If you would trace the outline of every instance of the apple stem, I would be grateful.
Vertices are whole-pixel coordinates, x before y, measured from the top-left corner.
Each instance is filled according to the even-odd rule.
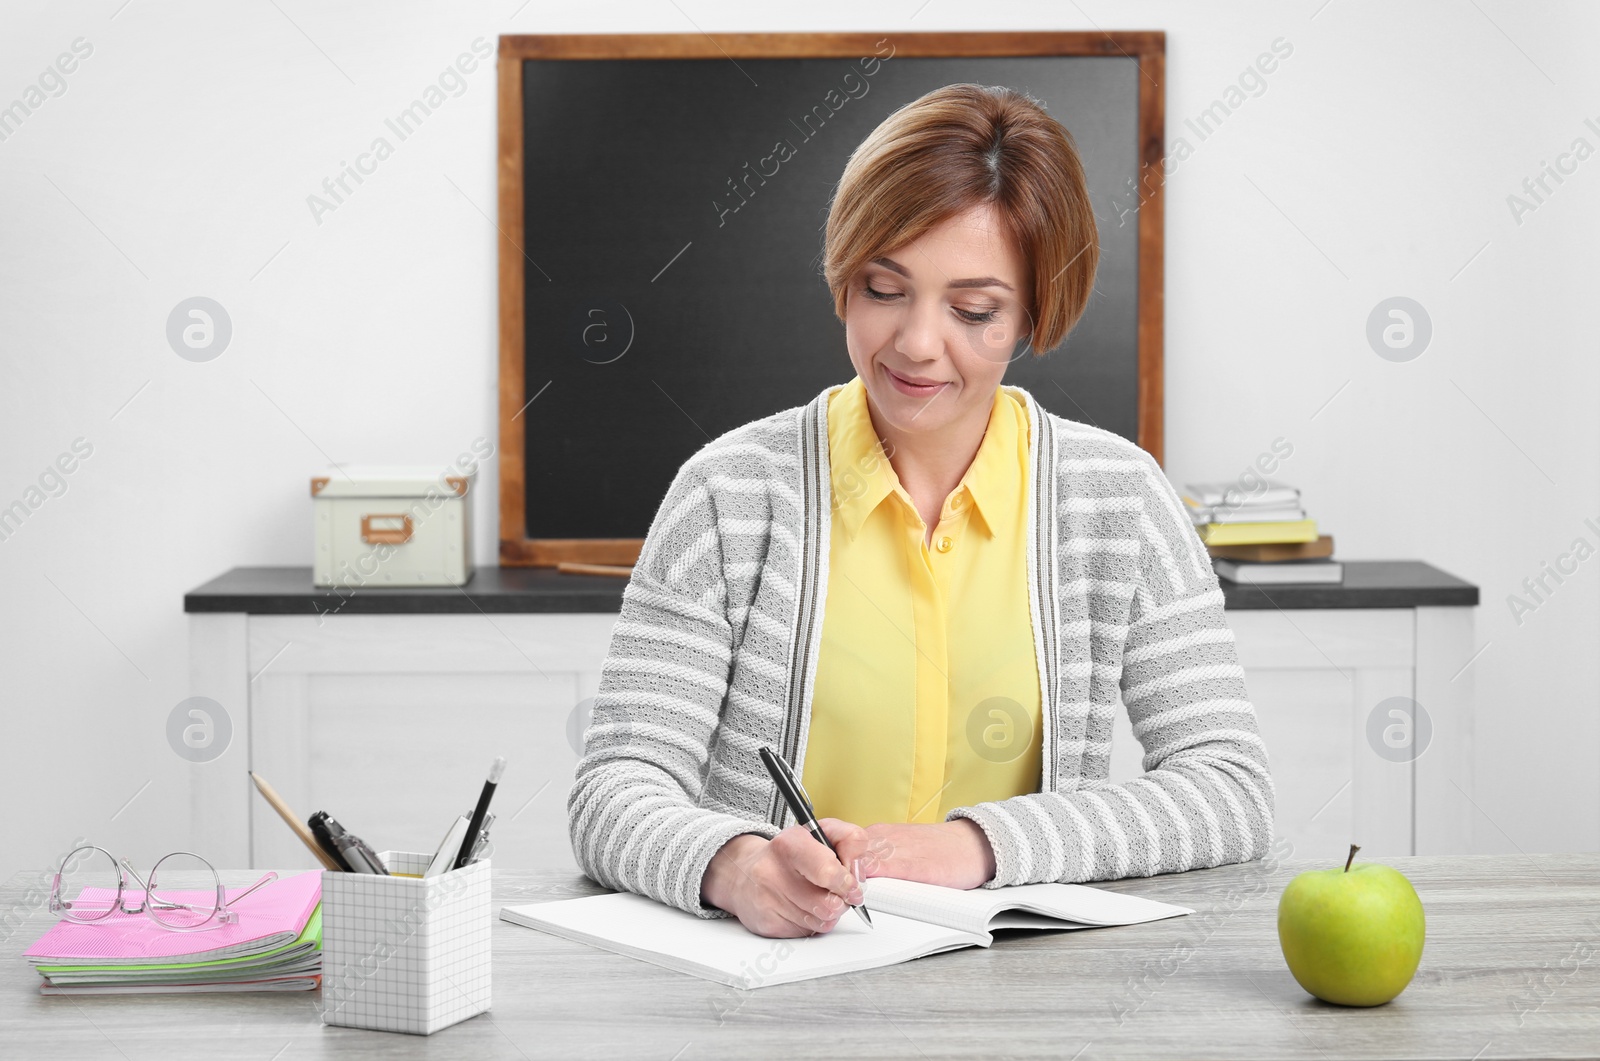
[[[1356,853],[1359,849],[1358,845],[1352,843],[1344,870],[1345,872],[1349,871],[1352,862]]]

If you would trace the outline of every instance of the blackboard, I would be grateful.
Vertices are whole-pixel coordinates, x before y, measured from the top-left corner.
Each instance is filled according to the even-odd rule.
[[[1004,85],[1032,94],[1071,132],[1082,157],[1100,230],[1101,254],[1095,289],[1084,316],[1063,344],[1042,358],[1020,357],[1008,367],[1004,382],[1025,387],[1050,411],[1148,443],[1159,438],[1159,357],[1151,358],[1148,316],[1154,311],[1159,342],[1159,291],[1141,301],[1141,212],[1150,209],[1151,181],[1141,178],[1149,126],[1149,55],[1099,47],[1086,54],[921,54],[931,42],[899,36],[862,36],[853,53],[787,57],[770,40],[758,55],[679,57],[659,46],[650,57],[606,58],[599,45],[580,60],[542,38],[502,38],[502,145],[518,139],[519,224],[506,234],[520,283],[502,276],[502,299],[520,299],[521,338],[502,335],[502,561],[544,563],[568,558],[629,563],[671,479],[686,458],[715,436],[763,415],[801,404],[854,374],[819,261],[829,201],[850,153],[893,109],[954,81]],[[521,471],[521,496],[521,510],[507,512],[507,471]],[[507,41],[522,41],[516,76],[507,75]],[[521,124],[509,137],[504,126],[510,93]]]

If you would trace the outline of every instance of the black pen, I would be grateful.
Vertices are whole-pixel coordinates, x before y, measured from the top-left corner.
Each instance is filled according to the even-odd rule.
[[[483,828],[489,805],[505,767],[506,761],[504,757],[496,757],[491,765],[488,776],[476,806],[469,820],[469,825],[458,854],[450,869],[461,868],[469,864]]]
[[[827,847],[838,858],[838,853],[817,822],[814,809],[800,782],[784,759],[777,755],[770,747],[762,746],[759,751],[760,758],[798,823],[805,826],[813,837]],[[874,927],[864,902],[860,905],[852,907],[869,927]]]

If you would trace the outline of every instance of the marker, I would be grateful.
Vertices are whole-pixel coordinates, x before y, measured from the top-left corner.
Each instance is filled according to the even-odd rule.
[[[467,831],[458,854],[450,868],[454,869],[462,868],[470,862],[487,814],[489,805],[506,765],[505,757],[496,757],[492,763],[485,783],[476,806],[470,818]]]
[[[374,850],[360,838],[344,829],[340,823],[323,811],[313,816],[313,822],[320,819],[338,856],[352,872],[383,875],[388,875],[388,871]]]

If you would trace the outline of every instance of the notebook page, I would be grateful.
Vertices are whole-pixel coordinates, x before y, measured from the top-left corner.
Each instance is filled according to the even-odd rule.
[[[291,961],[272,963],[240,970],[208,972],[204,971],[168,972],[148,974],[118,970],[105,970],[93,972],[53,974],[46,981],[52,986],[87,984],[135,983],[158,984],[188,984],[238,982],[290,975],[315,975],[321,971],[321,956],[316,952]]]
[[[792,939],[758,937],[733,918],[703,919],[630,892],[612,894],[503,908],[500,916],[505,920],[734,987],[756,988],[894,964],[945,950],[988,943],[986,933],[968,933],[872,910],[873,928],[866,927],[853,912],[846,912],[828,934]]]
[[[975,934],[986,934],[994,916],[1004,910],[1022,910],[1090,927],[1136,924],[1193,912],[1186,908],[1087,886],[1055,883],[1030,884],[993,889],[962,890],[885,877],[870,878],[863,884],[869,909],[939,924]]]
[[[1001,929],[1021,929],[1063,931],[1086,929],[1094,926],[1065,921],[1055,917],[1018,910],[1003,910],[996,914],[989,920],[987,927],[990,932]]]
[[[320,976],[305,977],[289,976],[275,979],[181,986],[173,985],[140,985],[128,984],[106,985],[76,985],[61,987],[41,985],[40,994],[47,995],[140,994],[278,991],[313,991],[320,985]]]

